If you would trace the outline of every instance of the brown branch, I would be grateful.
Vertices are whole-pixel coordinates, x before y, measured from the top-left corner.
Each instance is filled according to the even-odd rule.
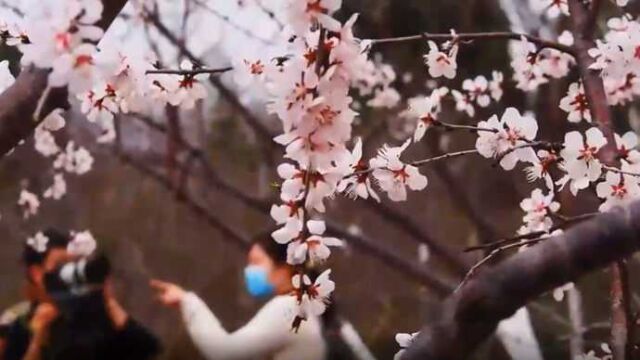
[[[610,290],[611,322],[611,348],[615,359],[631,359],[633,350],[633,338],[632,334],[635,326],[631,309],[631,301],[628,270],[624,261],[621,260],[610,266],[611,276]]]
[[[219,78],[215,77],[209,77],[209,81],[213,86],[217,88],[223,98],[244,118],[247,123],[262,141],[266,149],[271,153],[276,150],[276,143],[272,141],[274,134],[262,122],[258,117],[253,114],[241,103],[236,94],[221,82]],[[145,19],[155,27],[161,35],[167,39],[171,43],[178,48],[179,52],[194,63],[199,64],[203,62],[198,58],[181,42],[174,35],[158,17],[156,13],[149,12],[145,14]]]
[[[434,34],[425,32],[425,33],[409,36],[389,38],[379,39],[372,39],[372,45],[391,43],[395,43],[422,40],[428,40],[447,41],[456,39],[460,41],[483,40],[519,40],[523,37],[542,48],[551,48],[570,54],[574,54],[574,49],[568,46],[555,42],[525,34],[509,32],[488,32],[466,33],[459,33],[454,36],[451,34]]]
[[[488,243],[469,247],[464,250],[464,252],[468,252],[480,250],[491,250],[511,243],[540,237],[553,232],[556,230],[565,228],[579,222],[590,219],[598,215],[598,213],[588,213],[570,217],[569,217],[558,214],[551,215],[559,218],[562,222],[553,226],[548,231],[536,231],[502,239]]]
[[[49,70],[30,67],[22,71],[13,85],[0,95],[0,157],[5,155],[23,140],[31,135],[40,122],[55,108],[69,108],[67,92],[66,88],[54,88],[46,98],[37,119],[32,119],[32,114],[36,113],[39,101],[47,89],[48,76]],[[126,3],[126,0],[104,0],[105,5],[102,18],[97,25],[106,30]]]
[[[234,230],[228,226],[226,222],[212,215],[210,210],[205,206],[201,204],[185,191],[179,188],[175,188],[171,180],[137,160],[131,156],[121,152],[115,154],[120,160],[136,169],[144,175],[156,181],[163,187],[176,195],[176,199],[185,205],[199,217],[203,219],[210,225],[221,233],[224,240],[228,241],[244,250],[248,249],[251,243],[249,239],[239,234]]]
[[[478,149],[470,149],[468,150],[464,150],[455,152],[447,153],[437,156],[425,159],[413,161],[410,164],[417,167],[423,166],[431,163],[436,161],[445,160],[472,154],[478,154]]]
[[[420,243],[427,245],[429,249],[433,254],[443,258],[454,272],[460,276],[463,275],[470,264],[453,249],[446,245],[435,240],[429,233],[424,230],[408,216],[394,209],[383,203],[379,203],[373,200],[368,200],[364,202],[370,209],[377,213],[388,222],[410,235],[411,239]]]
[[[233,67],[224,67],[222,68],[211,69],[207,68],[198,68],[191,70],[171,69],[167,69],[147,70],[145,74],[165,74],[176,75],[193,76],[201,74],[219,74],[227,72],[233,70]]]
[[[613,135],[612,119],[603,82],[599,72],[588,68],[595,60],[589,55],[588,51],[596,46],[593,36],[593,25],[589,23],[591,16],[588,7],[580,0],[569,0],[569,6],[571,14],[570,19],[570,25],[575,39],[574,47],[579,71],[585,90],[585,94],[588,100],[592,117],[598,124],[608,141],[604,151],[600,151],[600,155],[605,153],[603,161],[610,164],[615,158],[615,143]]]
[[[466,358],[482,342],[491,335],[500,321],[509,317],[518,309],[544,293],[568,282],[573,281],[588,273],[630,256],[640,248],[640,202],[635,202],[628,207],[603,214],[593,220],[579,225],[560,236],[552,238],[521,253],[516,254],[492,268],[478,275],[445,302],[439,320],[424,329],[404,355],[402,359],[430,359],[445,360]]]
[[[477,272],[482,266],[486,264],[493,259],[503,252],[512,249],[519,248],[525,246],[529,246],[534,245],[548,238],[549,237],[539,237],[531,239],[525,240],[520,242],[508,244],[502,246],[494,249],[487,255],[474,265],[469,270],[465,276],[456,289],[456,292],[463,287]]]
[[[595,1],[592,8],[580,0],[569,0],[570,24],[575,40],[574,46],[578,66],[588,101],[592,118],[596,120],[607,140],[607,144],[598,154],[605,165],[610,165],[615,161],[616,153],[612,118],[608,103],[603,81],[599,73],[588,68],[595,60],[589,55],[588,50],[596,46],[593,34],[601,1]],[[632,331],[633,323],[629,321],[630,317],[628,304],[630,300],[628,296],[628,292],[624,290],[628,286],[626,277],[621,277],[626,271],[624,263],[618,263],[611,266],[611,295],[612,307],[611,342],[614,360],[620,360],[627,359],[630,355],[629,351],[630,347],[629,335]]]
[[[178,107],[170,105],[165,105],[165,112],[167,119],[167,123],[166,152],[165,162],[166,164],[166,170],[169,178],[175,187],[179,187],[178,166],[178,156],[181,150],[181,145],[184,144],[180,122],[180,113]]]
[[[469,192],[464,184],[457,178],[453,175],[446,163],[439,162],[434,164],[434,169],[436,173],[440,178],[442,182],[447,189],[447,193],[462,212],[464,212],[469,219],[476,227],[478,232],[478,236],[481,243],[485,243],[499,237],[498,232],[494,224],[486,220],[482,213],[474,205],[471,200]],[[441,142],[434,140],[426,142],[432,155],[438,155],[442,154],[439,144]]]

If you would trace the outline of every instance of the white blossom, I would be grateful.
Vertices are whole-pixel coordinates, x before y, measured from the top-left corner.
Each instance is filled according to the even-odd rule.
[[[437,117],[441,110],[441,102],[443,97],[450,91],[445,87],[436,89],[427,97],[420,96],[408,99],[408,110],[403,113],[404,116],[417,119],[417,123],[413,138],[414,142],[420,141],[424,136],[428,128],[432,126],[437,121]]]
[[[619,206],[623,206],[638,198],[640,194],[640,188],[637,177],[626,175],[611,171],[607,171],[605,177],[605,181],[598,183],[596,187],[596,195],[605,201],[600,205],[599,210],[604,212],[609,210],[614,207]],[[629,171],[623,165],[623,171]]]
[[[298,274],[294,275],[292,279],[292,284],[294,288],[294,295],[299,306],[298,318],[306,319],[310,316],[319,316],[324,312],[330,300],[330,296],[335,288],[335,283],[329,277],[332,270],[326,270],[318,276],[312,284],[310,279],[306,274],[302,275]]]
[[[344,160],[341,165],[346,170],[342,171],[348,175],[340,181],[337,187],[337,192],[345,192],[349,197],[354,198],[360,197],[364,199],[368,199],[370,195],[374,199],[379,202],[381,200],[371,185],[369,166],[362,158],[362,142],[360,138],[358,138],[350,155],[344,158]]]
[[[523,200],[520,204],[521,209],[525,212],[525,216],[523,218],[524,226],[519,231],[519,233],[528,233],[542,231],[549,231],[553,224],[553,222],[550,216],[558,211],[560,207],[560,204],[554,200],[554,194],[552,193],[544,194],[541,189],[535,189],[532,192],[530,197]]]
[[[59,200],[65,195],[67,191],[67,187],[66,182],[62,174],[59,173],[54,175],[53,180],[53,184],[48,188],[47,188],[43,194],[43,198],[50,198],[55,200]]]
[[[26,190],[22,190],[19,197],[18,201],[18,205],[23,209],[23,216],[25,219],[37,214],[38,210],[40,206],[40,202],[37,195]]]
[[[331,254],[329,247],[342,246],[342,241],[336,238],[322,236],[326,230],[326,226],[323,221],[315,220],[308,220],[307,227],[310,235],[306,238],[299,238],[289,243],[287,250],[287,263],[294,265],[304,264],[308,259],[311,264],[324,262]]]
[[[525,145],[536,138],[538,127],[536,120],[528,116],[523,116],[514,108],[508,108],[500,119],[495,115],[491,117],[488,121],[483,121],[478,124],[478,127],[485,130],[478,131],[478,138],[476,142],[476,148],[480,154],[486,158],[490,158],[501,157],[500,164],[505,170],[510,170],[514,168],[518,161],[530,161],[536,156],[531,148]]]
[[[591,123],[591,114],[588,101],[582,83],[572,83],[569,88],[567,95],[560,100],[560,108],[564,111],[569,113],[568,120],[571,122],[577,123],[583,120]]]
[[[27,238],[26,242],[28,246],[29,246],[34,250],[39,253],[43,253],[47,251],[47,247],[49,240],[50,239],[41,232],[37,232],[34,236]]]
[[[405,201],[407,197],[407,187],[412,190],[417,191],[424,189],[427,185],[428,181],[426,177],[420,173],[417,167],[403,163],[400,159],[401,154],[410,145],[410,139],[399,147],[390,147],[385,144],[376,157],[370,160],[370,167],[373,168],[373,175],[376,180],[379,187],[386,192],[390,199],[394,201]]]
[[[566,176],[558,181],[559,185],[563,186],[570,181],[570,190],[575,195],[579,190],[587,188],[589,183],[597,180],[600,176],[602,172],[602,166],[597,157],[597,153],[607,142],[601,131],[594,127],[586,130],[586,140],[580,132],[576,131],[570,132],[565,135],[564,147],[560,154],[563,159],[563,167],[567,174]]]
[[[428,42],[429,48],[429,52],[424,57],[425,64],[427,65],[430,76],[436,78],[444,76],[445,78],[452,79],[456,76],[457,66],[457,59],[458,45],[455,44],[447,51],[440,50],[435,42],[430,41]]]

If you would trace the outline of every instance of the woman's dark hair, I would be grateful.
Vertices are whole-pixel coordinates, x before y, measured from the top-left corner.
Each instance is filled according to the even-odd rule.
[[[52,249],[66,249],[71,239],[69,235],[53,228],[49,228],[42,233],[49,239],[43,252],[39,252],[25,242],[22,257],[23,265],[29,266],[42,264]]]
[[[287,245],[277,243],[271,236],[272,231],[268,231],[261,233],[253,238],[252,244],[257,245],[266,252],[269,257],[278,265],[283,265],[287,264]]]

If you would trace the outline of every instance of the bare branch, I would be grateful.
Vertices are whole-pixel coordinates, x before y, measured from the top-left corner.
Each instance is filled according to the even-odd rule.
[[[209,77],[209,81],[213,86],[217,88],[223,98],[236,109],[241,116],[245,119],[248,124],[262,141],[266,149],[272,151],[276,150],[276,144],[271,140],[274,136],[267,126],[265,126],[261,120],[247,109],[233,92],[216,77]],[[181,54],[185,56],[194,63],[202,64],[202,61],[198,58],[181,42],[174,35],[158,17],[156,13],[147,12],[145,15],[146,20],[156,28],[160,34],[164,37],[171,43],[178,48]]]
[[[467,33],[460,33],[455,35],[449,34],[435,34],[425,33],[409,36],[389,38],[371,40],[373,45],[414,41],[421,40],[448,41],[456,39],[460,41],[485,40],[519,40],[523,37],[542,48],[550,48],[574,55],[574,49],[568,46],[555,42],[525,34],[509,32],[489,32]]]
[[[558,217],[562,222],[553,226],[547,231],[537,231],[519,235],[476,246],[469,247],[464,250],[466,252],[489,249],[490,250],[515,242],[524,240],[537,238],[555,231],[556,230],[565,228],[579,222],[590,219],[598,215],[598,213],[587,213],[580,215],[569,217],[558,214],[554,214],[553,216]]]

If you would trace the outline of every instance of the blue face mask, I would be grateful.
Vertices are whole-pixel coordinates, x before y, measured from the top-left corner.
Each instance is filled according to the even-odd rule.
[[[250,265],[245,268],[244,272],[245,284],[248,291],[252,296],[257,297],[266,297],[271,295],[274,293],[274,289],[273,285],[269,282],[268,277],[267,271],[263,267],[255,265]]]

